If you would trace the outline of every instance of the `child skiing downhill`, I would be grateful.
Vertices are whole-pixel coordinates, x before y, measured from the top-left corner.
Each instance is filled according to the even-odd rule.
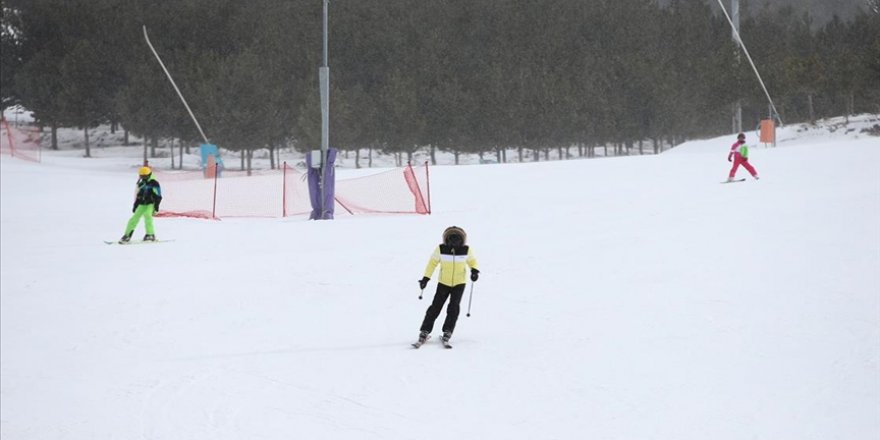
[[[452,348],[448,343],[453,333],[460,310],[460,304],[465,288],[467,280],[467,268],[470,267],[470,280],[476,282],[479,276],[476,259],[472,250],[466,243],[466,234],[464,230],[456,226],[451,226],[444,231],[442,237],[443,242],[435,249],[430,258],[423,277],[419,282],[420,289],[424,290],[438,264],[440,265],[440,273],[436,291],[432,303],[428,308],[421,326],[418,342],[413,345],[417,348],[429,338],[435,322],[442,310],[444,303],[449,299],[446,317],[442,327],[443,334],[441,340],[446,348]]]
[[[737,141],[732,145],[728,157],[728,161],[734,163],[729,173],[728,182],[734,181],[736,173],[740,165],[741,165],[751,174],[754,179],[758,180],[759,178],[757,172],[754,168],[748,161],[748,147],[745,143],[745,139],[746,137],[744,133],[739,133],[737,137]]]
[[[152,176],[152,170],[148,166],[144,166],[139,169],[139,178],[137,184],[135,203],[132,210],[133,214],[127,224],[125,232],[119,242],[123,244],[129,242],[134,231],[143,216],[146,232],[143,241],[156,241],[153,220],[153,214],[159,212],[159,205],[162,199],[160,183]]]

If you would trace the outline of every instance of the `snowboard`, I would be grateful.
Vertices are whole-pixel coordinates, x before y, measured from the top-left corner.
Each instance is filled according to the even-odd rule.
[[[731,180],[733,181],[727,180],[721,182],[719,182],[723,184],[730,183],[734,183],[743,182],[747,179],[745,178],[739,178],[741,179]]]
[[[104,243],[108,245],[112,245],[116,244],[125,246],[129,245],[150,244],[162,243],[169,242],[173,242],[173,239],[166,240],[156,240],[152,241],[134,240],[128,242],[122,243],[117,240],[113,241],[104,240]]]

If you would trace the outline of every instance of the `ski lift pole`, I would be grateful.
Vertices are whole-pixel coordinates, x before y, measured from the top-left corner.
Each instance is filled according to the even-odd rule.
[[[206,145],[210,143],[197,120],[179,89],[159,55],[152,44],[148,36],[145,24],[143,27],[143,31],[145,39],[152,52],[158,61],[163,70],[182,102],[195,124]]]
[[[322,17],[323,25],[323,63],[319,70],[319,84],[321,115],[321,157],[319,185],[320,187],[320,219],[327,219],[326,193],[327,181],[326,183],[328,161],[329,141],[329,79],[330,71],[328,63],[328,6],[329,0],[323,0],[323,13]]]
[[[718,0],[719,5],[728,22],[731,24],[733,32],[736,41],[742,49],[747,58],[770,105],[773,113],[775,114],[779,121],[780,125],[784,125],[781,116],[777,110],[767,89],[762,78],[761,77],[751,56],[745,45],[737,28],[738,27],[734,22],[728,13],[721,0]]]

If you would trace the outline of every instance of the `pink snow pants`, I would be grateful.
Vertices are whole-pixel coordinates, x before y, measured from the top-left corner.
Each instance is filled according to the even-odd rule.
[[[747,158],[742,157],[742,156],[738,151],[734,155],[733,165],[731,169],[729,174],[729,178],[734,178],[739,167],[741,164],[753,177],[757,176],[757,173],[753,166],[750,165]]]

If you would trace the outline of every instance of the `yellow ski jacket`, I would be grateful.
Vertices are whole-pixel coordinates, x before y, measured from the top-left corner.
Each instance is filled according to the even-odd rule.
[[[447,286],[453,287],[457,285],[465,284],[468,279],[467,268],[478,269],[477,261],[470,247],[466,245],[460,246],[454,246],[442,244],[435,249],[430,258],[427,265],[424,276],[428,278],[432,277],[434,271],[438,264],[440,265],[440,274],[438,282]]]

